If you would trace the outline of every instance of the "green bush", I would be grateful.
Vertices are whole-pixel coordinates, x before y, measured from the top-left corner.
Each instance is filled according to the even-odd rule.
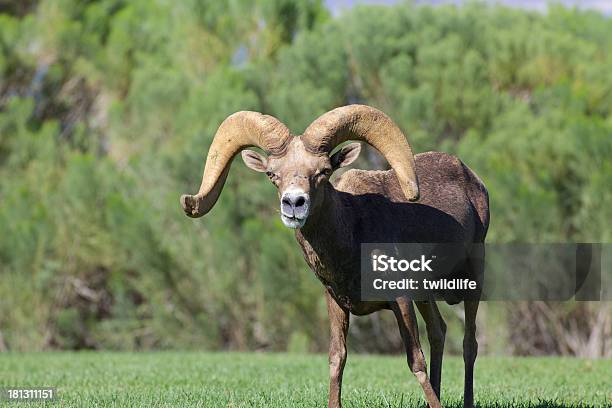
[[[212,349],[325,350],[327,328],[323,290],[305,265],[291,232],[282,227],[275,210],[275,189],[263,178],[236,162],[218,204],[206,218],[195,221],[183,216],[177,197],[198,187],[206,151],[220,122],[233,111],[251,109],[276,115],[298,134],[319,114],[339,105],[358,102],[374,105],[388,113],[406,132],[416,151],[435,149],[456,153],[485,180],[491,194],[490,242],[531,241],[546,242],[611,240],[612,168],[612,79],[610,75],[612,22],[597,13],[554,7],[546,14],[479,5],[429,8],[404,4],[391,7],[359,7],[332,19],[319,1],[185,2],[41,0],[36,6],[7,8],[0,16],[0,336],[11,350],[201,348]],[[376,329],[397,336],[388,318],[380,325],[356,319],[362,350],[400,350],[397,339],[367,343]],[[504,316],[485,306],[483,314],[494,328]],[[371,168],[381,164],[375,155],[363,155],[362,165]],[[503,351],[505,346],[484,341],[483,351]],[[444,311],[453,327],[461,323],[455,312]],[[455,336],[448,348],[461,350],[461,336]]]

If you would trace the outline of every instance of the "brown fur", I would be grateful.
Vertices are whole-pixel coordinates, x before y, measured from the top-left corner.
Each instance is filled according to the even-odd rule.
[[[478,243],[484,242],[489,222],[488,194],[481,180],[457,158],[444,153],[430,152],[414,156],[401,130],[383,113],[367,106],[354,105],[336,109],[325,114],[311,124],[303,136],[290,136],[289,130],[276,119],[252,112],[241,112],[227,118],[218,131],[208,156],[200,192],[195,196],[185,195],[180,198],[183,209],[189,217],[200,217],[207,213],[217,200],[229,171],[229,163],[237,152],[250,145],[261,147],[268,153],[267,157],[250,150],[242,150],[243,161],[253,170],[265,173],[278,189],[283,223],[296,230],[296,236],[308,264],[325,287],[331,334],[329,355],[330,373],[329,407],[340,408],[342,374],[347,355],[346,336],[349,325],[349,314],[363,315],[387,308],[394,312],[405,347],[409,367],[422,387],[428,404],[433,408],[439,407],[441,371],[446,326],[434,300],[415,303],[426,323],[431,350],[431,370],[429,378],[419,340],[413,302],[406,295],[389,302],[363,302],[360,295],[360,249],[362,243],[463,243],[467,249],[467,260],[462,259],[454,274],[479,281],[483,273],[484,251]],[[376,147],[394,168],[388,171],[350,170],[331,184],[329,178],[335,169],[349,165],[359,154],[360,144],[348,144],[331,156],[330,151],[345,140],[363,140]],[[465,374],[464,406],[473,407],[473,367],[477,352],[475,332],[478,300],[466,300],[464,347]],[[441,293],[448,303],[457,303],[460,299],[451,293]]]
[[[354,314],[366,314],[381,308],[389,308],[387,304],[374,305],[370,302],[359,302],[360,274],[360,244],[370,242],[417,242],[450,243],[454,242],[483,243],[487,231],[489,215],[487,190],[476,175],[457,158],[443,153],[429,152],[415,155],[421,196],[418,202],[408,202],[404,197],[393,170],[379,171],[350,170],[337,179],[333,186],[328,183],[322,187],[324,198],[319,211],[313,211],[304,226],[295,232],[307,263],[339,303]],[[449,299],[454,304],[456,299]]]
[[[348,314],[363,315],[383,309],[391,309],[395,313],[406,348],[409,366],[421,384],[430,407],[439,407],[442,358],[446,326],[434,301],[416,303],[426,322],[431,349],[431,383],[427,375],[425,360],[421,351],[412,302],[402,297],[395,302],[364,302],[360,300],[360,244],[367,242],[422,242],[445,243],[459,242],[468,244],[484,242],[489,223],[489,206],[487,190],[479,178],[457,158],[444,153],[430,152],[414,156],[420,187],[420,198],[418,202],[407,202],[393,170],[385,171],[350,170],[337,179],[333,185],[327,181],[318,187],[318,205],[314,208],[304,226],[296,232],[296,237],[302,249],[306,262],[326,288],[331,328],[330,355],[330,386],[329,407],[339,407],[343,368],[346,360],[346,331],[348,327]],[[478,301],[466,301],[466,312],[464,345],[465,375],[464,403],[466,407],[473,407],[473,368],[477,351],[475,319]],[[484,254],[476,250],[472,262],[467,262],[461,274],[476,280],[483,272],[482,258]],[[451,304],[459,300],[451,296],[446,299]]]
[[[290,141],[284,154],[264,157],[253,151],[243,151],[243,159],[250,168],[267,174],[278,189],[281,200],[284,192],[296,188],[308,197],[310,211],[296,235],[307,263],[325,287],[331,335],[329,355],[330,373],[329,407],[340,408],[342,376],[347,354],[346,335],[349,324],[349,314],[364,315],[383,309],[394,311],[406,351],[409,366],[421,385],[430,408],[439,407],[442,360],[446,327],[434,300],[415,303],[426,322],[431,351],[431,370],[429,378],[419,341],[413,302],[406,295],[389,302],[361,301],[360,251],[362,243],[463,243],[468,256],[459,260],[454,277],[482,281],[484,252],[480,243],[484,242],[489,222],[488,193],[480,179],[460,160],[448,154],[433,152],[415,155],[415,169],[419,179],[420,198],[417,202],[408,201],[394,170],[384,171],[350,170],[330,184],[329,175],[333,170],[350,164],[359,152],[359,144],[347,145],[330,157],[327,153],[312,152],[305,148],[302,137],[297,136]],[[473,368],[477,350],[475,331],[478,299],[465,300],[465,324],[464,347],[465,374],[464,403],[466,407],[473,407]],[[457,303],[462,299],[453,291],[435,294],[450,303]]]

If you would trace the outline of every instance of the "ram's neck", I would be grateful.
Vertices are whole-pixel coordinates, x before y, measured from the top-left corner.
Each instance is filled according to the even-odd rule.
[[[352,219],[353,215],[342,193],[338,192],[331,184],[327,183],[319,193],[323,193],[322,200],[309,216],[306,224],[300,229],[296,231],[296,238],[302,247],[307,262],[320,279],[328,282],[338,280],[338,275],[346,272],[344,266],[355,257],[355,244],[353,240],[353,224]]]

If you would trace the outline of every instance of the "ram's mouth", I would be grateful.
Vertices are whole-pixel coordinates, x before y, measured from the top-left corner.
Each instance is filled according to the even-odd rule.
[[[300,218],[298,218],[294,216],[288,216],[284,214],[281,213],[281,219],[284,225],[289,228],[295,229],[300,228],[304,225],[306,221],[306,217]]]

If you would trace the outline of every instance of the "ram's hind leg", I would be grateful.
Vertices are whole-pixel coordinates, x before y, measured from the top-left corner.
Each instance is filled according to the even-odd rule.
[[[474,406],[474,395],[473,391],[474,371],[474,365],[478,351],[478,345],[476,337],[476,317],[478,309],[480,296],[480,290],[477,295],[472,295],[464,301],[465,319],[465,328],[463,344],[463,355],[465,368],[464,385],[464,407],[471,408]],[[478,245],[474,248],[470,257],[469,264],[471,278],[478,282],[480,288],[484,280],[484,245]]]
[[[465,331],[463,343],[463,355],[465,368],[464,385],[464,408],[471,408],[474,406],[473,387],[473,379],[474,365],[478,350],[478,344],[476,338],[476,316],[479,302],[477,301],[469,300],[465,302]]]
[[[441,397],[441,382],[442,364],[446,330],[446,325],[439,311],[436,301],[432,300],[427,302],[415,302],[426,323],[426,327],[430,349],[430,381],[433,389],[439,400]]]
[[[434,391],[427,375],[426,362],[420,344],[417,323],[413,305],[409,299],[403,298],[398,298],[395,303],[391,305],[399,326],[401,336],[404,343],[407,355],[408,364],[412,372],[416,377],[423,389],[430,408],[441,408],[439,399]]]

